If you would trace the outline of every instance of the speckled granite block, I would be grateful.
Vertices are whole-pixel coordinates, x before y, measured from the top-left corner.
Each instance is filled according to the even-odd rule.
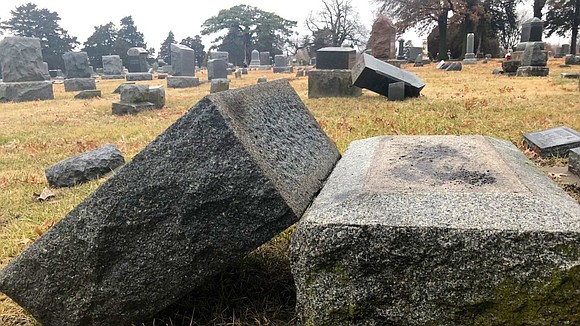
[[[337,165],[323,189],[294,232],[290,250],[292,268],[297,288],[298,325],[539,325],[578,324],[580,320],[580,206],[509,142],[481,136],[383,136],[353,142]]]

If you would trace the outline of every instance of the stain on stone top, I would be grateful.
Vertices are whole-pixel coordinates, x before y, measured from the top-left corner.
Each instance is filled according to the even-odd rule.
[[[411,137],[384,138],[380,142],[374,155],[364,186],[365,192],[378,192],[382,193],[399,192],[407,192],[411,193],[440,191],[445,192],[496,193],[531,193],[529,189],[520,181],[515,172],[506,164],[497,151],[483,136],[473,136],[469,137],[447,137],[440,139],[436,137],[423,138]]]

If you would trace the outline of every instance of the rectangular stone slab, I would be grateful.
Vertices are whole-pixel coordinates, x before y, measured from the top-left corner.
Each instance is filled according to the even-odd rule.
[[[316,65],[317,69],[352,69],[355,63],[356,59],[356,52],[353,48],[345,47],[326,47],[320,49],[316,51]]]
[[[580,133],[566,126],[560,126],[558,127],[552,128],[545,130],[524,134],[523,139],[526,145],[532,150],[543,157],[559,156],[564,157],[568,156],[568,150],[580,146]]]
[[[377,59],[370,55],[363,53],[357,61],[352,71],[352,77],[353,85],[370,90],[384,96],[388,96],[388,84],[396,82],[405,82],[405,97],[416,97],[420,95],[420,91],[425,87],[425,83],[418,77],[412,73],[401,69]]]
[[[547,325],[576,324],[580,313],[577,290],[580,286],[580,206],[531,162],[510,142],[482,136],[383,136],[352,142],[321,192],[300,222],[291,241],[290,256],[297,293],[297,325]]]
[[[0,291],[11,297],[45,325],[137,325],[208,280],[212,276],[281,232],[298,220],[318,192],[340,155],[336,147],[319,126],[286,79],[206,96],[59,222],[0,271]]]

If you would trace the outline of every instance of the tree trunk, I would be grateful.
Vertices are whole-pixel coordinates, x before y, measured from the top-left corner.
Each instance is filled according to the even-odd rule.
[[[447,15],[447,11],[443,12],[445,13],[440,14],[438,18],[439,38],[439,43],[437,60],[448,60],[449,58],[447,54],[448,49],[447,42],[447,22],[448,24]]]
[[[542,10],[547,0],[534,0],[533,7],[534,18],[535,17],[542,19]]]
[[[575,8],[573,21],[572,28],[572,35],[570,51],[572,55],[573,54],[576,55],[577,51],[578,29],[579,29],[580,21],[580,0],[576,0],[575,3]]]

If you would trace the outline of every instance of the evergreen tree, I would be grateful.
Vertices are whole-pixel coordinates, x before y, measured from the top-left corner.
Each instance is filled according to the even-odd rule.
[[[127,52],[129,48],[136,47],[141,47],[146,49],[147,45],[144,40],[144,35],[138,31],[131,16],[127,16],[121,19],[121,26],[119,30],[118,30],[115,47],[115,52],[120,56],[123,61],[126,66],[127,64]]]
[[[169,33],[167,37],[161,45],[158,57],[159,59],[163,59],[167,64],[171,64],[171,44],[173,44],[177,43],[175,39],[173,31],[169,31]]]
[[[86,41],[82,50],[86,52],[92,65],[95,67],[102,67],[102,56],[107,55],[115,54],[115,45],[118,31],[113,23],[110,22],[106,24],[94,27],[95,31]]]
[[[76,37],[69,36],[67,31],[62,28],[59,24],[60,18],[58,13],[50,11],[46,9],[39,9],[34,3],[28,3],[17,7],[10,12],[11,18],[2,22],[1,29],[8,30],[17,36],[32,37],[40,39],[43,60],[48,63],[50,69],[64,69],[64,63],[62,59],[63,54],[72,50],[79,44]]]
[[[196,34],[194,38],[188,37],[182,40],[180,43],[181,44],[189,47],[195,51],[195,59],[198,67],[201,67],[203,63],[204,65],[204,61],[206,54],[204,50],[205,46],[202,43],[201,37],[197,35]]]
[[[555,33],[560,36],[566,36],[571,35],[571,47],[570,45],[571,54],[577,54],[577,48],[578,32],[580,25],[580,0],[551,0],[548,4],[549,9],[546,16],[546,21],[545,28],[548,37]]]

